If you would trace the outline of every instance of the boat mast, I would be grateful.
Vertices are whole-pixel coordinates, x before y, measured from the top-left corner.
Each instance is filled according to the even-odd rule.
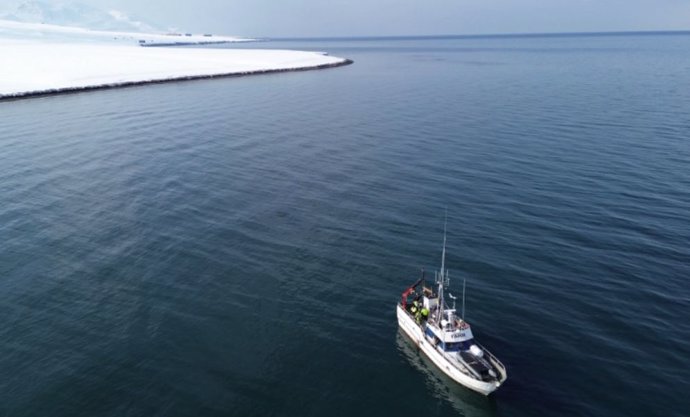
[[[446,213],[444,223],[444,235],[443,242],[442,259],[441,272],[442,276],[445,275],[445,262],[446,242],[446,238],[447,218],[447,210]]]
[[[445,309],[444,298],[444,285],[446,285],[447,277],[447,273],[445,270],[446,241],[447,217],[447,208],[446,208],[444,224],[444,233],[442,255],[442,261],[440,274],[438,276],[438,284],[439,302],[438,315],[437,320],[439,324],[443,318],[443,310]]]
[[[464,315],[465,311],[465,292],[466,282],[466,278],[464,278],[463,281],[463,286],[462,305],[462,317],[461,315],[463,322],[465,319]]]

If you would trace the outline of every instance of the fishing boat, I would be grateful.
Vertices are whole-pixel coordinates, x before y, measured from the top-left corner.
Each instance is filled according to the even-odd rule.
[[[425,274],[402,293],[401,301],[397,305],[397,316],[399,326],[404,332],[435,365],[450,378],[460,384],[484,395],[488,395],[500,387],[507,380],[507,371],[503,364],[485,348],[474,339],[470,324],[464,320],[465,286],[463,281],[462,311],[458,316],[455,304],[456,298],[448,291],[448,296],[452,301],[452,307],[447,304],[444,291],[449,287],[449,275],[445,267],[446,243],[446,234],[444,229],[443,249],[440,272],[435,273],[434,285],[427,286]]]

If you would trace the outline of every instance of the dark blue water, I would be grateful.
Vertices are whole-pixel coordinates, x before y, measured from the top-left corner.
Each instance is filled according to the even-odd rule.
[[[323,50],[356,60],[353,66],[321,71],[159,85],[0,103],[0,416],[349,416],[354,415],[495,416],[684,416],[690,411],[690,285],[690,35],[636,35],[625,36],[268,42],[259,47]],[[507,364],[510,380],[490,399],[451,385],[398,333],[394,307],[400,293],[419,276],[419,269],[439,266],[444,208],[448,207],[448,264],[456,294],[467,277],[467,315],[479,340]]]

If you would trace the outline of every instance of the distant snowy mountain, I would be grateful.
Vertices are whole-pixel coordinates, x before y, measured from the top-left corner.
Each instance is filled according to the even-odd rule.
[[[160,32],[161,30],[151,25],[132,19],[126,14],[120,11],[113,10],[107,11],[83,4],[74,2],[59,2],[55,3],[37,0],[27,0],[17,2],[0,10],[0,19],[10,20],[29,23],[41,23],[66,26],[71,26],[91,29],[113,31]]]

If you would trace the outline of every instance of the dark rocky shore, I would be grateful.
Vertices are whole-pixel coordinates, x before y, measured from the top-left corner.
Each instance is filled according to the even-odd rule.
[[[43,90],[0,95],[0,101],[6,101],[37,97],[64,94],[69,94],[108,89],[121,88],[151,84],[155,84],[217,78],[240,77],[246,76],[288,72],[307,71],[332,68],[354,64],[354,60],[346,59],[340,62],[315,66],[281,69],[273,69],[249,71],[213,74],[209,75],[196,75],[167,78],[163,79],[140,81],[134,81],[104,84],[80,87],[72,87]]]

